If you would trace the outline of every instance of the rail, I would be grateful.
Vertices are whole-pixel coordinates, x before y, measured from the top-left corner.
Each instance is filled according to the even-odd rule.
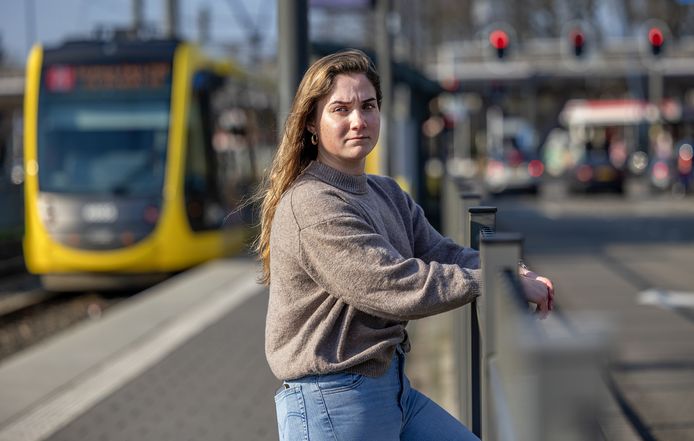
[[[608,354],[611,347],[607,322],[591,314],[590,332],[580,332],[554,317],[540,322],[535,316],[525,298],[518,273],[518,263],[522,255],[522,236],[517,233],[496,233],[496,208],[472,205],[479,202],[479,196],[464,193],[455,207],[466,214],[464,225],[456,224],[452,236],[466,245],[479,250],[483,275],[483,293],[476,302],[457,311],[454,320],[454,351],[460,418],[478,436],[485,441],[547,441],[551,440],[582,441],[599,439],[598,421],[604,390],[601,374],[601,362]]]

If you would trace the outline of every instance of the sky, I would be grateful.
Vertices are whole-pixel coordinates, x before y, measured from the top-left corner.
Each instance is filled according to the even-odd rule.
[[[46,45],[55,45],[67,38],[75,36],[87,36],[98,26],[121,27],[130,25],[132,21],[131,1],[127,0],[0,0],[0,37],[7,57],[21,67],[34,40]],[[209,8],[211,20],[210,29],[212,43],[218,46],[229,44],[236,45],[244,44],[248,37],[248,30],[241,23],[250,23],[250,27],[257,26],[263,37],[262,52],[273,51],[276,35],[276,0],[179,0],[180,16],[179,20],[181,33],[187,39],[197,39],[197,12],[204,7]],[[164,18],[164,10],[165,0],[142,0],[144,4],[144,20],[161,31]],[[34,33],[31,32],[31,16],[32,4],[33,11]],[[240,9],[245,7],[246,15]]]

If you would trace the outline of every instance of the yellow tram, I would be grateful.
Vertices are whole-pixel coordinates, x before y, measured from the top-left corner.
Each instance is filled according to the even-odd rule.
[[[55,291],[120,288],[147,284],[210,259],[242,252],[250,232],[249,214],[238,205],[254,188],[260,148],[275,141],[271,127],[265,134],[256,129],[275,125],[271,99],[259,99],[258,91],[251,97],[248,78],[241,70],[228,64],[210,62],[194,45],[176,40],[115,39],[68,42],[51,50],[36,45],[29,55],[26,74],[25,107],[25,262],[30,272],[41,276],[44,288]]]

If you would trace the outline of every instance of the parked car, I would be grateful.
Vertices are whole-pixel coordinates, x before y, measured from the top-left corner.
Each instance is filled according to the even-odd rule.
[[[537,194],[544,171],[544,163],[539,159],[523,153],[518,149],[506,149],[503,154],[493,156],[488,158],[485,169],[484,180],[485,186],[488,191],[492,193],[497,194],[504,192],[520,192]]]
[[[574,192],[589,192],[610,191],[618,193],[623,193],[625,176],[624,170],[615,166],[610,160],[609,156],[605,150],[586,150],[569,170],[568,175],[568,179],[569,189]]]

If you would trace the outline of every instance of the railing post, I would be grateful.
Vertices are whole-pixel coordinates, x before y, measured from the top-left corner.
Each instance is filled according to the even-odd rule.
[[[480,248],[480,233],[485,232],[493,232],[496,228],[496,218],[497,208],[489,206],[478,206],[468,208],[469,220],[466,226],[465,239],[464,244],[474,249],[479,250]]]
[[[462,216],[459,217],[460,220],[458,226],[459,239],[456,241],[469,247],[469,242],[466,238],[467,229],[469,222],[469,208],[480,206],[481,198],[480,194],[471,192],[463,192],[460,196],[462,203]]]
[[[470,422],[471,430],[481,439],[483,429],[482,424],[482,417],[483,401],[482,397],[483,385],[482,357],[479,312],[479,304],[474,300],[469,307],[470,321],[470,335],[469,354],[470,358],[469,381],[469,396]],[[474,249],[480,250],[480,233],[485,232],[493,232],[496,228],[496,207],[479,206],[468,208],[468,222],[466,222],[465,245]]]
[[[458,416],[462,423],[471,428],[472,424],[471,373],[471,367],[472,359],[470,350],[471,346],[471,307],[466,307],[453,310],[453,349],[457,386]],[[456,229],[457,235],[455,241],[469,247],[469,240],[465,239],[466,226],[469,222],[468,211],[471,207],[478,206],[482,197],[477,193],[465,192],[461,194],[462,210]]]
[[[496,413],[493,408],[499,403],[494,403],[489,380],[488,370],[490,362],[494,360],[497,353],[498,344],[497,339],[497,328],[502,323],[497,323],[497,302],[511,302],[512,299],[500,298],[503,291],[501,273],[505,270],[517,271],[518,262],[521,257],[522,235],[515,233],[499,233],[489,236],[483,236],[481,240],[480,258],[483,276],[484,292],[478,301],[483,323],[481,330],[481,352],[480,356],[481,366],[479,385],[481,389],[481,429],[486,441],[502,441],[497,430],[500,422],[495,420]]]

